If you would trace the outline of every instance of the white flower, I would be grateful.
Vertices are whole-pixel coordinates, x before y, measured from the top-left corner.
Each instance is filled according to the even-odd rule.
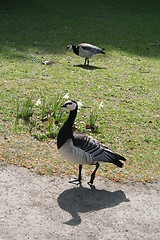
[[[104,104],[101,100],[101,103],[99,105],[99,109],[103,108],[104,106]]]
[[[38,99],[35,105],[37,106],[41,105],[41,101],[42,100]]]
[[[67,94],[69,93],[65,94],[63,98],[67,100],[69,99],[69,94]]]
[[[82,101],[80,99],[77,103],[78,105],[78,109],[80,109],[83,105]]]

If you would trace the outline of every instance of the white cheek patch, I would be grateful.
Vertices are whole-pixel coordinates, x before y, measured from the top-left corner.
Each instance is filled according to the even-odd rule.
[[[72,45],[68,45],[67,48],[69,50],[73,49],[72,48]]]
[[[68,104],[67,106],[67,110],[68,109],[71,111],[75,110],[77,106],[76,103],[72,102],[72,104]]]

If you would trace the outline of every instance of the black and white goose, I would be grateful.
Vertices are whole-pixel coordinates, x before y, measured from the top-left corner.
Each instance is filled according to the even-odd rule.
[[[77,164],[79,164],[79,174],[78,179],[70,181],[70,182],[78,184],[81,184],[81,177],[82,165],[84,164],[95,165],[95,169],[92,174],[89,182],[87,184],[92,185],[94,180],[96,171],[99,167],[99,163],[102,162],[107,162],[112,163],[116,165],[122,169],[123,163],[119,160],[126,161],[126,159],[118,154],[112,151],[105,146],[103,145],[93,138],[84,134],[73,133],[72,127],[76,117],[78,108],[78,104],[74,101],[73,100],[71,101],[67,101],[62,107],[66,108],[70,110],[70,113],[68,118],[60,130],[58,134],[57,141],[57,146],[59,151],[63,156],[65,159]]]
[[[73,52],[77,55],[82,57],[85,58],[85,62],[84,65],[88,64],[89,66],[89,59],[93,56],[100,53],[103,54],[105,54],[104,49],[93,45],[91,44],[86,43],[82,43],[76,46],[75,45],[71,45],[71,44],[67,46],[67,49],[73,49]]]

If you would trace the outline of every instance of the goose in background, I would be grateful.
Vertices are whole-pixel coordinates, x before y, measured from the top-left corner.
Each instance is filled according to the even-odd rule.
[[[89,59],[93,56],[100,53],[103,54],[105,54],[104,49],[87,43],[82,43],[76,46],[71,44],[67,46],[67,49],[72,49],[75,54],[84,58],[85,58],[85,62],[84,65],[88,64],[89,66]]]
[[[84,134],[73,133],[72,127],[74,123],[77,114],[78,106],[77,102],[68,100],[62,107],[69,109],[70,111],[69,117],[61,128],[58,134],[57,141],[57,147],[59,151],[65,159],[79,165],[79,174],[78,179],[71,180],[70,182],[73,183],[77,184],[81,184],[81,178],[82,165],[85,164],[91,165],[95,165],[95,169],[91,175],[90,181],[87,184],[92,185],[95,178],[96,171],[98,170],[100,162],[107,162],[112,163],[121,168],[122,168],[123,164],[121,161],[126,161],[126,159],[118,154],[112,151],[105,146],[103,145],[93,138]]]

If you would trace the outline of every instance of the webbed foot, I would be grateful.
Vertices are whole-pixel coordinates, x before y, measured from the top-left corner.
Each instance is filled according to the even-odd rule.
[[[68,182],[76,185],[81,185],[81,180],[77,179],[72,179]]]

